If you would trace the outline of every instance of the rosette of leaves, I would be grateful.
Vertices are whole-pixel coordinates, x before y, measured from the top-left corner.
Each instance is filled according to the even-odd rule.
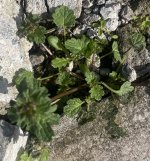
[[[55,105],[51,105],[51,102],[48,96],[48,91],[45,87],[41,87],[41,83],[33,77],[32,73],[24,70],[22,70],[15,79],[16,86],[19,92],[15,102],[12,103],[12,107],[9,109],[8,114],[9,117],[12,122],[15,123],[19,126],[24,130],[29,132],[29,133],[35,137],[40,140],[46,141],[50,141],[52,137],[54,134],[52,129],[51,126],[58,123],[59,119],[59,115],[55,113],[57,106]]]
[[[18,32],[17,32],[20,37],[25,37],[25,35],[30,42],[35,42],[36,44],[40,44],[45,42],[46,36],[45,37],[46,32],[46,28],[42,26],[39,25],[40,19],[41,18],[37,15],[34,15],[30,13],[28,13],[26,18],[23,22],[22,24],[19,28]]]
[[[140,33],[132,33],[130,39],[132,45],[135,49],[140,51],[141,50],[146,47],[146,40],[144,36],[145,35],[143,35]]]

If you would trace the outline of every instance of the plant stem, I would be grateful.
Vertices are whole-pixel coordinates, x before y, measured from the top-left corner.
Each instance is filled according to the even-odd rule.
[[[107,56],[112,54],[112,51],[100,57],[100,59],[102,59],[106,57]]]
[[[58,75],[58,73],[56,74],[42,78],[38,78],[36,79],[42,81],[45,80],[50,79]]]
[[[43,43],[41,44],[46,51],[52,56],[53,56],[52,51],[51,53],[50,49],[48,49]]]
[[[48,34],[53,32],[57,29],[53,28],[48,30],[47,30],[46,34]]]
[[[70,74],[71,75],[81,80],[83,80],[85,79],[80,76],[80,75],[73,72],[69,72]]]
[[[72,94],[72,93],[76,92],[81,89],[87,86],[87,84],[84,84],[80,86],[69,90],[59,94],[51,98],[52,102],[56,101],[56,100],[68,95]]]
[[[103,82],[100,83],[103,85],[112,92],[118,94],[117,90],[112,89],[112,88],[105,83]]]

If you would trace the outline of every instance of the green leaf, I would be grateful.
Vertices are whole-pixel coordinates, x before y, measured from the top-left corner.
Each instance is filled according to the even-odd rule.
[[[83,52],[84,54],[90,41],[87,37],[83,36],[82,37],[81,39],[77,39],[73,38],[70,39],[65,42],[65,46],[71,53],[75,54],[79,54],[83,55]]]
[[[28,40],[32,42],[35,42],[36,44],[40,44],[45,42],[46,36],[45,37],[46,32],[46,28],[42,26],[38,26],[32,31],[34,32],[30,32],[27,36]]]
[[[85,74],[85,78],[86,76],[85,81],[86,79],[87,84],[91,84],[92,83],[97,79],[95,73],[93,72],[87,71]]]
[[[118,40],[118,35],[112,35],[112,38],[116,40],[117,38]]]
[[[69,73],[67,72],[60,72],[56,80],[56,83],[62,86],[67,86],[73,83],[72,79],[71,78]]]
[[[118,49],[118,44],[115,40],[112,45],[112,49],[114,56],[115,60],[120,62],[121,64],[122,60]]]
[[[146,47],[146,43],[145,38],[141,33],[135,33],[131,34],[131,35],[130,39],[133,46],[136,50],[141,50]]]
[[[49,44],[55,48],[56,50],[60,50],[63,51],[63,46],[57,36],[49,36],[47,39]]]
[[[50,151],[48,148],[42,148],[41,153],[40,151],[40,156],[38,157],[38,161],[47,161],[49,159]]]
[[[85,52],[85,56],[86,58],[90,58],[91,55],[94,54],[102,52],[103,47],[102,46],[101,44],[98,44],[98,42],[94,40],[90,40],[90,41],[87,46]]]
[[[67,58],[60,58],[56,57],[56,58],[52,60],[52,66],[55,68],[59,68],[59,69],[63,67],[66,67],[68,65],[69,61]]]
[[[135,87],[131,86],[131,82],[126,81],[124,84],[123,82],[123,84],[120,89],[120,90],[117,91],[117,94],[121,96],[133,91],[135,89],[133,88]]]
[[[69,100],[68,99],[67,104],[64,108],[64,112],[67,116],[72,117],[74,117],[77,113],[78,115],[78,113],[81,109],[81,105],[85,102],[82,101],[78,98],[74,98]]]
[[[18,87],[23,80],[23,79],[28,78],[29,82],[28,82],[29,84],[32,78],[32,81],[34,77],[32,72],[28,71],[24,69],[20,69],[13,78],[13,83]]]
[[[51,99],[50,101],[48,90],[44,87],[42,87],[40,83],[32,76],[30,72],[23,70],[18,74],[18,78],[15,79],[17,84],[17,89],[19,89],[19,93],[17,97],[15,102],[11,105],[12,107],[8,109],[8,113],[9,119],[13,122],[11,123],[15,123],[19,126],[26,131],[30,131],[28,132],[35,137],[40,140],[46,141],[50,141],[53,135],[54,135],[51,125],[57,124],[59,120],[59,115],[55,113],[56,109],[56,105],[51,105]]]
[[[100,85],[96,85],[92,87],[90,91],[89,91],[91,95],[89,96],[92,98],[98,101],[102,99],[102,96],[104,96],[104,91],[102,86]]]
[[[112,71],[109,75],[111,78],[116,79],[117,77],[117,72],[116,71]]]
[[[60,6],[60,7],[56,9],[52,16],[53,18],[53,20],[57,27],[64,28],[70,27],[75,25],[75,16],[73,11],[71,10],[66,6]]]
[[[34,157],[33,159],[31,155],[27,155],[29,154],[26,152],[25,152],[21,155],[19,160],[22,161],[34,161]]]

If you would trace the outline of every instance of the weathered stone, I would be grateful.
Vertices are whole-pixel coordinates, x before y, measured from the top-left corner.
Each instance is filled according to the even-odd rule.
[[[17,25],[18,21],[16,20],[19,20],[18,15],[20,15],[20,6],[13,0],[3,0],[1,1],[0,2],[0,47],[1,51],[0,56],[0,67],[1,65],[0,76],[0,114],[5,114],[5,107],[6,109],[9,105],[9,101],[16,98],[17,92],[16,88],[12,85],[11,86],[13,76],[14,76],[16,71],[17,71],[21,68],[26,68],[24,69],[32,70],[31,64],[29,60],[28,52],[31,47],[31,43],[27,42],[25,39],[21,39],[16,35],[17,29]]]
[[[130,0],[129,3],[131,8],[134,12],[136,15],[146,15],[150,13],[150,7],[149,7],[150,5],[150,1],[148,0],[138,0],[134,1]]]
[[[122,8],[121,13],[121,17],[123,20],[121,21],[125,21],[122,23],[128,23],[128,21],[132,20],[134,15],[134,13],[131,8],[127,5],[126,6]]]
[[[119,19],[118,14],[120,11],[121,7],[120,3],[109,3],[111,4],[107,3],[109,4],[105,3],[107,4],[100,9],[100,13],[102,16],[105,21],[106,19],[106,25],[108,30],[113,31],[115,31],[117,29],[119,22],[118,23]]]
[[[93,3],[89,0],[83,0],[83,8],[89,8],[93,6]]]
[[[28,136],[23,134],[22,130],[16,126],[11,125],[8,123],[2,120],[0,120],[0,160],[3,161],[16,161],[17,155],[20,149],[25,147],[27,140]]]
[[[44,62],[45,58],[43,54],[34,54],[30,55],[30,60],[33,67],[39,65]]]
[[[118,32],[120,39],[120,45],[121,43],[120,48],[121,46],[120,50],[124,53],[127,53],[125,54],[129,56],[128,57],[126,61],[127,64],[136,71],[137,75],[137,78],[143,76],[148,73],[150,73],[150,53],[146,48],[140,51],[135,50],[133,46],[131,45],[130,40],[131,33],[134,32],[134,31],[131,25],[130,24],[123,27],[118,30],[120,32]]]
[[[101,5],[105,4],[105,0],[97,0],[96,3],[97,5]]]
[[[129,95],[127,98],[123,97],[121,102],[117,101],[115,105],[118,107],[119,111],[115,120],[127,133],[127,135],[117,140],[118,139],[111,140],[108,135],[105,127],[108,122],[103,120],[101,114],[103,110],[112,106],[112,103],[107,100],[98,104],[97,106],[92,107],[92,111],[95,109],[96,118],[91,122],[85,124],[81,126],[77,126],[75,119],[71,121],[65,117],[62,120],[61,124],[55,127],[55,131],[56,135],[53,140],[51,144],[51,150],[52,152],[49,161],[110,161],[146,161],[150,160],[150,137],[149,133],[150,125],[150,108],[149,110],[150,104],[149,98],[150,92],[149,94],[150,87],[137,87],[134,93]]]
[[[78,17],[79,17],[81,12],[82,4],[82,0],[72,0],[74,1],[70,0],[47,0],[47,4],[46,2],[45,4],[46,1],[44,0],[27,0],[26,5],[26,11],[28,12],[32,12],[34,14],[42,14],[48,12],[46,11],[50,11],[54,8],[58,6],[63,5],[67,6],[74,11],[74,12],[77,18]]]

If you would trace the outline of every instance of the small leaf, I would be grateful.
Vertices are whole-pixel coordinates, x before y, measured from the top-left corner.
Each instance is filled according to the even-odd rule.
[[[117,94],[121,96],[133,91],[135,89],[133,88],[135,87],[131,86],[131,82],[126,81],[124,84],[123,82],[123,84],[120,89],[120,90],[117,91]]]
[[[115,60],[120,62],[121,64],[122,60],[118,49],[118,44],[115,40],[112,45],[112,48]]]
[[[46,32],[46,28],[42,26],[39,26],[35,28],[35,30],[27,35],[28,40],[32,42],[35,42],[36,44],[40,44],[45,42],[46,36],[45,37]]]
[[[118,39],[118,35],[112,35],[113,40],[114,39]]]
[[[41,153],[40,151],[40,156],[38,158],[39,161],[47,161],[49,158],[50,152],[49,148],[42,148]]]
[[[63,46],[57,36],[49,36],[47,39],[49,44],[55,48],[57,50],[61,50],[62,51],[63,50]]]
[[[57,8],[52,16],[53,18],[53,20],[57,27],[63,28],[70,27],[75,25],[75,16],[73,11],[71,10],[66,6],[59,6],[61,7]]]
[[[96,76],[94,72],[87,71],[85,74],[86,79],[85,77],[85,79],[87,83],[87,84],[91,84],[92,82],[96,80]]]
[[[85,102],[82,101],[78,98],[74,98],[69,100],[68,99],[67,104],[64,108],[64,112],[67,116],[72,117],[74,117],[77,113],[78,115],[78,113],[81,109],[81,105]]]
[[[116,79],[117,79],[117,72],[116,71],[112,71],[109,75],[111,78]]]
[[[85,54],[85,52],[90,41],[87,37],[83,36],[82,37],[81,39],[77,39],[73,38],[70,39],[65,42],[65,46],[71,53],[75,54],[79,54],[79,52],[82,56],[84,52]]]
[[[72,79],[71,78],[69,73],[67,72],[60,72],[56,80],[56,83],[62,86],[67,86],[73,83]]]
[[[146,43],[145,38],[141,33],[133,33],[130,38],[132,44],[135,49],[140,50],[142,50],[145,46],[146,48]]]
[[[69,60],[66,58],[60,58],[56,57],[56,58],[52,60],[52,66],[55,68],[60,68],[68,66],[66,65],[69,64]]]
[[[91,95],[89,96],[92,98],[98,101],[102,99],[102,96],[104,96],[104,91],[102,86],[100,85],[96,85],[92,87],[90,91],[89,91]]]
[[[33,159],[31,155],[30,154],[29,156],[27,152],[25,152],[20,156],[19,160],[22,161],[34,161],[34,157]]]

